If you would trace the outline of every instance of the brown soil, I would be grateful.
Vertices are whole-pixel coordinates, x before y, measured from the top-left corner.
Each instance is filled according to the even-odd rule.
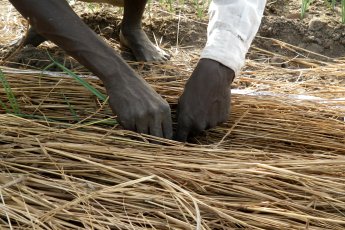
[[[313,2],[308,13],[302,21],[300,18],[300,0],[287,1],[283,0],[268,0],[265,13],[258,35],[253,44],[253,47],[257,47],[277,54],[281,54],[285,56],[294,57],[301,55],[322,59],[320,56],[316,56],[306,52],[295,52],[283,48],[271,40],[262,38],[262,37],[273,38],[313,52],[334,58],[345,57],[345,26],[340,23],[341,17],[339,8],[332,10],[326,6],[323,0],[318,0]],[[144,27],[151,39],[158,42],[161,47],[172,53],[178,43],[179,48],[194,54],[198,54],[206,42],[207,17],[200,19],[196,17],[192,6],[188,6],[181,10],[181,14],[173,14],[162,10],[156,4],[151,6],[150,12],[146,14],[144,21]],[[121,9],[115,9],[106,5],[100,5],[95,11],[94,9],[85,11],[85,7],[84,3],[77,3],[74,7],[84,21],[95,31],[102,36],[115,49],[122,53],[125,58],[131,60],[132,58],[128,52],[121,51],[118,41],[119,27],[121,20]],[[45,67],[51,62],[47,54],[47,50],[58,61],[63,63],[69,68],[80,68],[80,65],[72,59],[65,55],[63,51],[51,44],[47,43],[38,48],[30,47],[26,47],[9,60],[13,63],[18,63],[41,69]],[[11,52],[10,46],[3,45],[2,49],[0,48],[0,58]],[[247,57],[253,59],[262,59],[262,57],[252,50]],[[8,64],[14,66],[18,66],[18,64]],[[173,60],[179,59],[176,55]]]
[[[325,3],[325,1],[313,1],[308,12],[303,20],[300,19],[300,1],[293,0],[293,1],[277,0],[268,2],[260,30],[258,35],[260,36],[278,39],[287,43],[330,57],[336,58],[345,56],[345,25],[341,24],[341,11],[339,7],[337,7],[332,11]],[[257,46],[269,50],[277,51],[278,49],[268,42],[263,42],[260,39],[256,39],[254,43]]]

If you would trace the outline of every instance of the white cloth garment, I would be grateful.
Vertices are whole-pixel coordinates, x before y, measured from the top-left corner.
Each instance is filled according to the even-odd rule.
[[[209,8],[209,22],[207,32],[208,37],[206,45],[201,55],[201,58],[208,58],[219,62],[235,71],[236,76],[245,63],[245,56],[259,28],[266,2],[266,0],[213,0]]]

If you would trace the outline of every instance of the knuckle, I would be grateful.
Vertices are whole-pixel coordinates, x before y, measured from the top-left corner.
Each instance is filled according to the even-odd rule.
[[[170,107],[168,103],[164,102],[165,103],[159,103],[151,104],[147,106],[141,110],[140,111],[136,111],[136,118],[141,119],[150,117],[155,119],[164,116],[168,116],[166,115],[170,114]]]
[[[219,124],[220,124],[219,121],[212,121],[207,125],[206,129],[211,129],[215,127]]]
[[[148,108],[147,113],[148,116],[152,117],[156,117],[156,116],[158,113],[159,109],[155,106]]]
[[[169,113],[170,113],[170,107],[168,103],[160,103],[162,104],[152,106],[148,111],[149,115],[152,116],[160,116],[164,115],[163,116]]]
[[[206,121],[194,121],[192,126],[193,128],[196,132],[200,132],[204,130],[205,130],[207,125],[206,126]]]
[[[170,107],[168,103],[165,103],[161,105],[160,111],[162,114],[166,114],[171,112],[171,111]]]
[[[123,120],[119,120],[120,125],[124,127],[125,129],[132,130],[134,129],[133,123],[129,120],[127,119],[121,119]]]
[[[193,129],[194,131],[198,133],[199,132],[204,131],[206,128],[206,126],[200,125],[195,125]]]
[[[145,111],[141,110],[139,110],[136,115],[137,119],[143,119],[147,117],[147,113]]]

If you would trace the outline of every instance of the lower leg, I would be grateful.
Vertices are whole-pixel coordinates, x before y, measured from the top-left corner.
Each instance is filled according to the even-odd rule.
[[[168,59],[169,55],[164,52],[164,51],[157,47],[151,42],[142,28],[142,19],[146,4],[148,0],[125,0],[124,5],[124,14],[121,26],[120,41],[122,45],[130,49],[133,53],[137,61],[163,61]]]
[[[142,23],[141,23],[146,4],[147,4],[147,0],[125,0],[124,5],[124,12],[121,29],[123,30],[140,29],[141,29],[142,25]]]
[[[111,82],[114,76],[121,76],[121,73],[131,71],[129,67],[116,53],[113,49],[109,46],[84,23],[81,20],[70,7],[66,1],[60,0],[9,0],[23,16],[28,19],[31,25],[37,33],[55,43],[105,82]]]
[[[23,43],[23,46],[30,45],[37,47],[38,46],[42,43],[47,40],[47,39],[37,33],[35,29],[32,27],[31,26],[27,34]]]

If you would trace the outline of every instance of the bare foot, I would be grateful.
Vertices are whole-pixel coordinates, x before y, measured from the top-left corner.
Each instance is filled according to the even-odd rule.
[[[156,61],[166,61],[170,59],[170,55],[158,47],[153,44],[149,39],[146,34],[142,29],[137,29],[127,30],[127,32],[124,28],[120,33],[120,41],[121,45],[125,47],[130,49],[133,53],[137,61],[153,62]]]
[[[42,36],[37,33],[31,26],[28,32],[26,37],[24,39],[26,40],[23,42],[23,46],[30,45],[34,46],[35,47],[39,46],[42,43],[47,40]]]

